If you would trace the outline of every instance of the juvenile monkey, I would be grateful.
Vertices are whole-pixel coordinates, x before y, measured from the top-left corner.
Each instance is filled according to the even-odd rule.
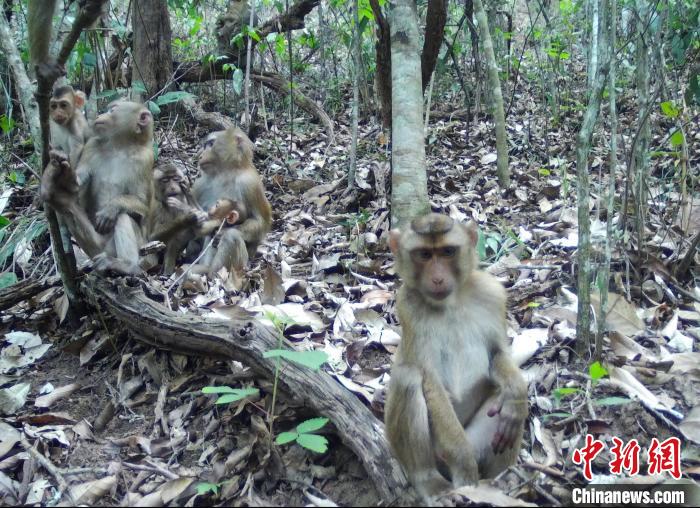
[[[447,215],[431,214],[415,219],[405,231],[390,231],[389,245],[396,258],[397,270],[404,282],[397,295],[397,311],[402,327],[402,338],[392,367],[385,411],[386,432],[391,446],[421,498],[425,501],[444,490],[493,477],[514,462],[520,450],[524,421],[527,416],[527,386],[518,368],[511,359],[506,346],[505,291],[501,284],[489,274],[477,270],[475,248],[477,237],[475,226],[456,223]]]
[[[114,271],[125,274],[140,273],[138,249],[143,240],[153,201],[153,117],[146,107],[138,103],[120,101],[110,104],[107,112],[97,117],[93,126],[94,134],[87,142],[74,169],[65,155],[55,150],[42,178],[41,195],[60,215],[81,247],[93,258],[98,271]]]
[[[76,91],[69,85],[54,87],[49,103],[50,113],[51,145],[53,149],[62,151],[68,156],[71,166],[75,167],[88,136],[88,125],[82,111],[86,98],[82,91]]]
[[[193,194],[196,201],[205,209],[209,209],[220,199],[224,198],[238,203],[242,212],[236,225],[223,230],[217,247],[210,248],[204,261],[211,276],[224,267],[230,272],[239,271],[246,266],[249,258],[255,255],[256,249],[270,229],[271,221],[271,208],[265,194],[261,178],[252,162],[254,145],[240,128],[231,128],[225,131],[214,132],[207,137],[198,163],[203,174],[194,182]]]

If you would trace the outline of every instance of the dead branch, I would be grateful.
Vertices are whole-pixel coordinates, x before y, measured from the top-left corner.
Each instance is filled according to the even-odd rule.
[[[253,318],[224,320],[207,316],[177,314],[148,298],[140,287],[128,286],[128,279],[120,279],[113,283],[93,275],[87,275],[80,286],[89,301],[112,315],[131,331],[136,338],[155,346],[184,354],[212,356],[240,361],[260,375],[270,379],[275,375],[275,361],[263,358],[264,351],[277,348],[277,338],[271,330],[261,325]],[[356,453],[385,501],[390,504],[406,495],[406,480],[400,467],[390,453],[382,425],[359,400],[324,371],[315,371],[289,362],[284,367],[279,381],[281,390],[300,398],[321,415],[328,417],[335,425],[343,442]]]

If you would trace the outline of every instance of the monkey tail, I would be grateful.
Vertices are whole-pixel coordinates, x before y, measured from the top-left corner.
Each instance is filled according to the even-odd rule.
[[[28,18],[29,48],[31,60],[34,65],[47,62],[49,54],[49,45],[52,34],[52,20],[56,5],[56,0],[29,0],[28,5]]]

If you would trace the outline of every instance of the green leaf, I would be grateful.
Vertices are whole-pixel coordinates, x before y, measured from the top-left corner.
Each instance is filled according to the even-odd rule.
[[[201,389],[203,394],[214,394],[231,393],[235,391],[236,389],[226,386],[208,386]]]
[[[676,118],[680,113],[680,109],[675,106],[672,101],[661,102],[660,106],[663,114],[667,117],[672,118]]]
[[[244,391],[240,391],[240,392],[222,395],[222,396],[218,398],[215,404],[219,405],[222,404],[227,404],[239,401],[252,394],[244,393]]]
[[[0,215],[0,229],[4,228],[5,227],[11,223],[10,219],[7,218],[7,217]]]
[[[592,380],[597,380],[602,378],[608,374],[608,371],[597,361],[590,365],[589,370],[589,374]]]
[[[148,101],[146,104],[149,110],[153,115],[154,116],[159,116],[161,112],[161,110],[157,103],[153,101]]]
[[[160,106],[172,103],[175,103],[187,98],[194,96],[188,92],[182,91],[172,91],[164,94],[160,96],[156,99],[156,103]]]
[[[300,435],[296,432],[281,432],[276,438],[275,442],[281,445],[289,443],[296,440]]]
[[[555,418],[568,418],[572,416],[572,414],[567,412],[555,412],[543,415],[542,414],[542,419],[546,421],[547,420]]]
[[[0,128],[6,135],[10,133],[15,126],[15,122],[12,118],[7,116],[3,114],[0,117]]]
[[[17,283],[18,279],[14,272],[6,272],[1,274],[0,275],[0,289],[3,289]]]
[[[539,175],[542,176],[549,176],[551,175],[551,171],[549,169],[545,168],[539,168],[538,171]]]
[[[675,146],[680,146],[684,143],[684,138],[683,134],[681,130],[676,130],[671,136],[670,140],[672,145]]]
[[[279,350],[271,350],[263,353],[263,358],[273,358],[280,357],[285,359],[307,367],[317,371],[323,363],[327,362],[328,356],[324,351],[305,351],[301,352],[297,351],[285,350],[277,349]]]
[[[593,401],[593,404],[599,406],[610,406],[623,405],[632,402],[632,400],[628,398],[623,397],[619,397],[611,396],[613,397],[608,397]]]
[[[552,392],[553,396],[557,402],[563,398],[569,395],[575,394],[580,392],[580,388],[571,387],[569,388],[566,387],[562,388],[557,388]]]
[[[83,56],[82,60],[82,64],[89,67],[93,67],[96,65],[97,61],[96,56],[92,53],[85,53]]]
[[[487,256],[486,255],[486,249],[485,236],[481,230],[478,230],[478,238],[476,248],[477,253],[480,260],[485,260]]]
[[[314,434],[301,434],[297,439],[297,443],[303,447],[312,451],[319,453],[325,453],[328,447],[328,443],[327,439],[323,436],[318,435]]]
[[[132,83],[132,90],[138,93],[142,94],[146,94],[146,89],[145,84],[141,81],[135,81],[133,82]]]
[[[492,236],[488,236],[486,240],[486,244],[494,253],[498,253],[499,249],[499,243],[497,239]]]
[[[203,495],[209,492],[214,493],[212,494],[217,495],[219,490],[219,484],[216,484],[204,482],[197,484],[196,488],[198,495]]]
[[[234,72],[232,78],[232,85],[234,90],[237,95],[241,95],[244,79],[244,75],[243,71],[238,67]]]
[[[328,418],[323,417],[319,417],[304,421],[296,427],[297,433],[308,433],[316,431],[320,429],[325,426],[329,422]]]

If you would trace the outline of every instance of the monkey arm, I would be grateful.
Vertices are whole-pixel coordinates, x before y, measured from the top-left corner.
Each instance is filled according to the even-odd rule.
[[[488,411],[488,416],[493,417],[498,415],[497,429],[492,442],[494,452],[499,453],[513,447],[522,427],[522,423],[528,415],[527,385],[520,371],[504,348],[499,348],[492,359],[491,366],[491,377],[499,392],[495,403]]]
[[[186,214],[179,217],[149,235],[149,241],[160,241],[166,243],[166,244],[179,233],[196,226],[197,222],[196,216]]]
[[[247,190],[243,197],[244,205],[249,214],[248,218],[239,224],[235,226],[241,234],[246,244],[257,246],[263,239],[269,230],[271,222],[271,208],[265,196],[261,181],[254,182],[246,182]]]
[[[476,482],[479,477],[477,462],[472,444],[468,442],[464,429],[457,416],[447,391],[433,371],[428,368],[420,368],[423,380],[422,384],[423,394],[427,405],[432,437],[437,455],[443,459],[449,466],[454,486],[458,486]]]

